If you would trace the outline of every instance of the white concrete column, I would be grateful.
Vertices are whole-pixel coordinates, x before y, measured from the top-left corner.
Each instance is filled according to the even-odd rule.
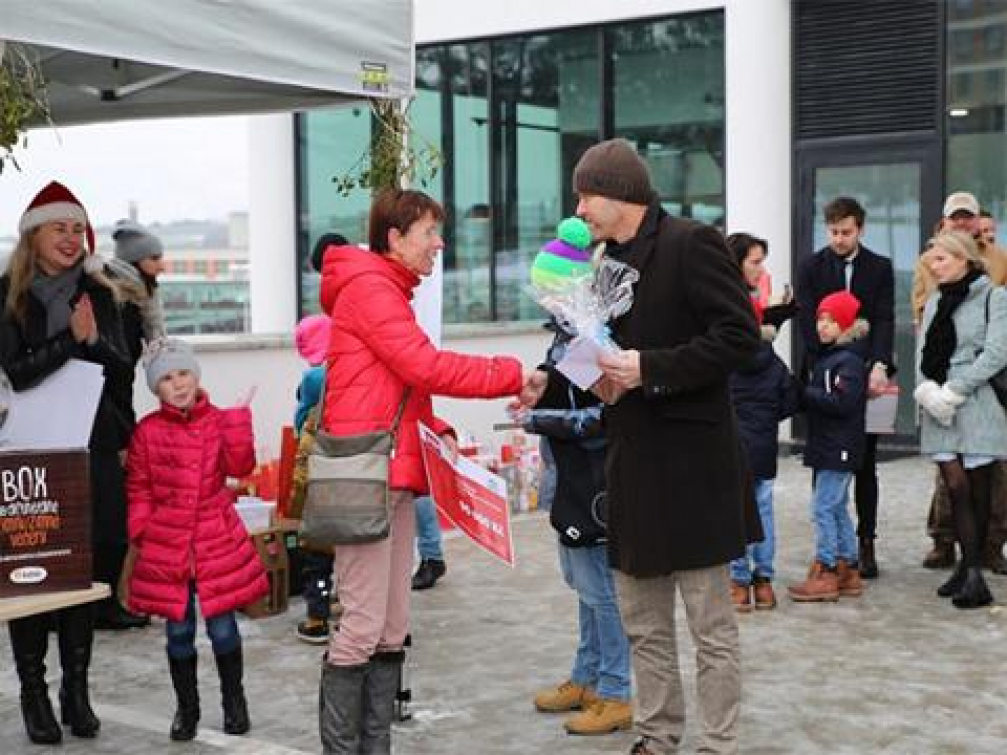
[[[296,322],[297,287],[294,126],[294,116],[288,113],[249,117],[249,259],[251,327],[253,333],[291,333]]]
[[[726,168],[727,232],[746,231],[767,239],[770,245],[768,267],[777,292],[790,280],[791,256],[791,185],[790,0],[729,0],[725,6],[726,66]]]

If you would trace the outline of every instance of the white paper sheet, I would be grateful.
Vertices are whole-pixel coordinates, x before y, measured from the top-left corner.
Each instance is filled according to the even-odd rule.
[[[569,345],[562,359],[556,364],[556,368],[572,382],[581,389],[586,391],[600,379],[603,373],[599,365],[599,359],[605,352],[605,348],[594,339],[582,337],[576,337]]]
[[[9,393],[4,399],[10,403],[7,415],[0,429],[0,450],[9,451],[87,448],[104,381],[103,368],[93,363],[73,359],[36,386],[26,391]]]

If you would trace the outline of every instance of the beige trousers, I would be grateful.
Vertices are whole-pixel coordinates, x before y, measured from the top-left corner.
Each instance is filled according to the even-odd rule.
[[[735,755],[738,751],[737,733],[741,694],[739,631],[730,598],[727,564],[709,568],[679,571],[665,576],[638,579],[615,570],[617,591],[624,624],[631,643],[637,690],[635,723],[638,735],[648,738],[647,748],[658,755],[677,753],[685,728],[685,703],[676,642],[676,592],[681,595],[686,611],[686,617],[696,650],[697,694],[701,728],[697,752]]]

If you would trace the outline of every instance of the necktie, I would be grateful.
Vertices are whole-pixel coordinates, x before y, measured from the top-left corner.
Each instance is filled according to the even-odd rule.
[[[848,259],[844,261],[844,277],[845,287],[848,292],[851,288],[852,279],[854,270],[853,265],[853,260]]]

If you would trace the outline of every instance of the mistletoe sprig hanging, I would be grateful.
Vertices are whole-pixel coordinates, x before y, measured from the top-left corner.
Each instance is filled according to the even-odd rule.
[[[26,132],[29,127],[49,120],[49,110],[45,82],[37,64],[23,48],[17,45],[0,43],[0,174],[8,162],[20,171],[13,149],[19,146],[24,147],[27,141]]]
[[[348,196],[356,189],[375,191],[384,188],[401,186],[403,181],[414,182],[424,187],[435,177],[443,162],[442,154],[435,146],[418,135],[411,127],[408,116],[408,109],[401,107],[395,100],[371,100],[370,104],[373,121],[372,136],[369,147],[346,172],[332,178],[336,191],[343,196]]]

